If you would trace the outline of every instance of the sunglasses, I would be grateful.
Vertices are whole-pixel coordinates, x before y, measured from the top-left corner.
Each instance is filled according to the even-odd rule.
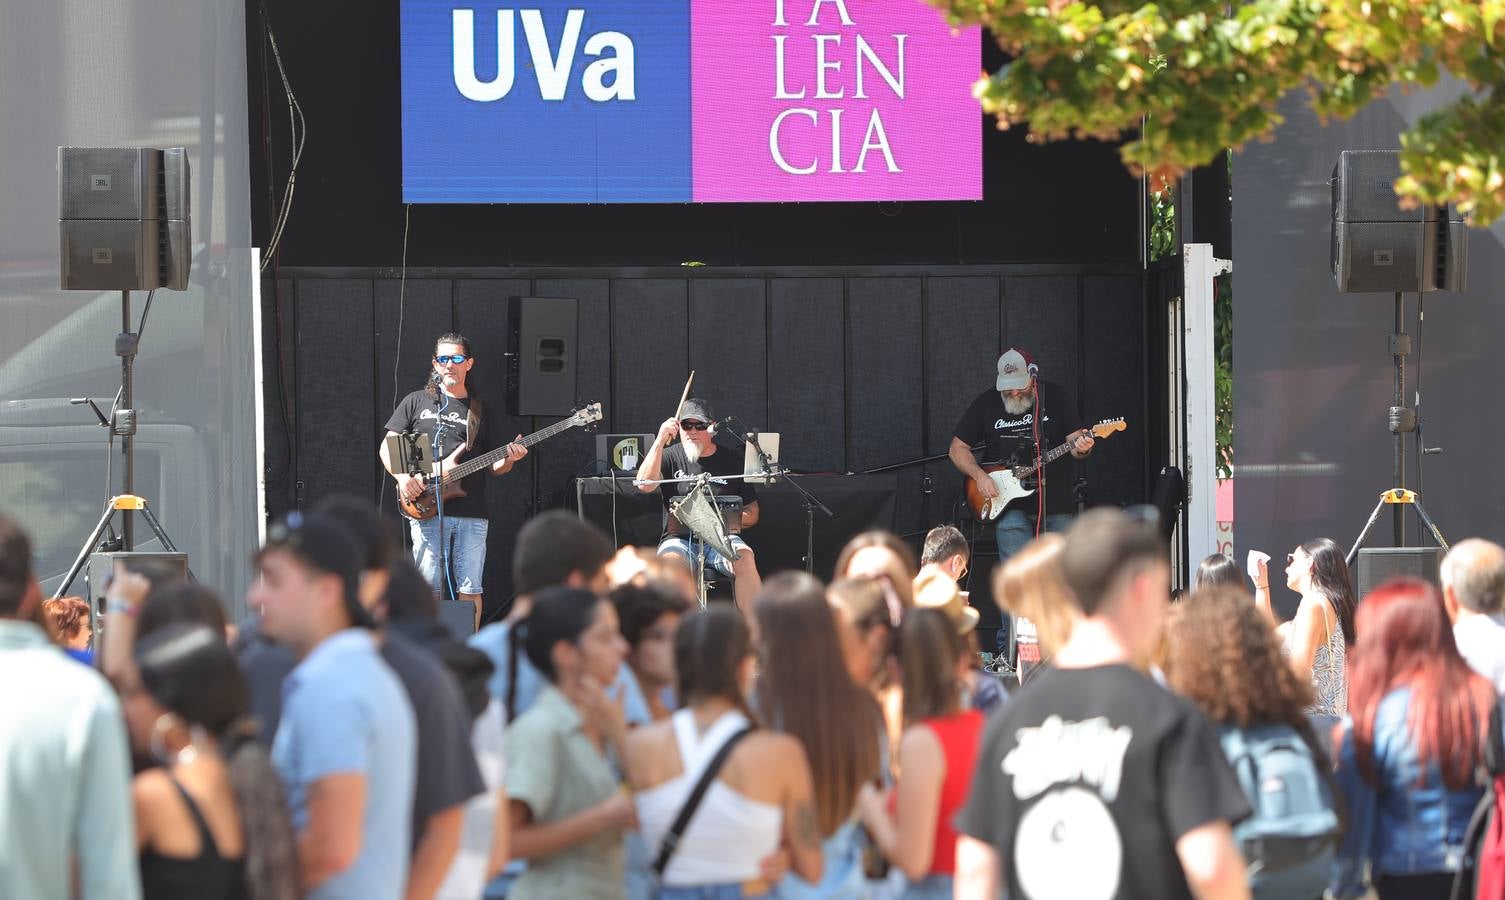
[[[684,420],[679,423],[681,428],[690,431],[706,431],[709,427],[709,423],[693,420]]]
[[[434,357],[434,362],[440,364],[450,364],[457,365],[465,363],[470,358],[464,354],[453,354],[449,355],[440,355]]]

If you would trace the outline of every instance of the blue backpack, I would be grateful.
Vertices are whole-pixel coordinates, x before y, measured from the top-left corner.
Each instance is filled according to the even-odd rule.
[[[1236,774],[1254,813],[1234,828],[1234,836],[1246,860],[1249,882],[1257,896],[1284,897],[1318,897],[1328,884],[1340,823],[1330,778],[1321,770],[1309,744],[1294,727],[1281,723],[1245,727],[1223,726],[1218,729],[1222,750]]]

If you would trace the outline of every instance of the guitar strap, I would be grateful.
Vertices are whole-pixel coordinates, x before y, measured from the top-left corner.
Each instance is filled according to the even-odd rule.
[[[471,395],[469,399],[467,421],[467,433],[466,452],[468,453],[472,450],[479,435],[482,418],[482,403],[478,397]]]

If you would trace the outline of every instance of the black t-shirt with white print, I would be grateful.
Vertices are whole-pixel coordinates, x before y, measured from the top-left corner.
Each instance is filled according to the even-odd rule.
[[[421,434],[420,442],[431,447],[442,419],[443,426],[437,460],[443,459],[468,440],[470,398],[456,398],[440,392],[433,396],[422,389],[406,395],[395,409],[385,426],[388,431],[400,433],[411,431]],[[489,468],[464,478],[461,483],[466,495],[447,500],[444,505],[445,517],[487,518],[485,481]],[[493,420],[497,410],[491,405],[483,405],[479,433],[469,451],[459,459],[463,462],[502,446],[493,440],[493,436],[499,433]]]
[[[1018,414],[1008,413],[999,391],[989,389],[977,396],[963,414],[954,431],[954,436],[971,446],[986,442],[980,462],[984,466],[998,464],[1013,466],[1033,464],[1037,456],[1034,409]],[[1039,403],[1039,453],[1043,454],[1065,442],[1066,437],[1081,428],[1075,402],[1064,389],[1051,381],[1037,380]],[[1048,514],[1070,514],[1075,512],[1076,459],[1067,453],[1045,468],[1045,509]],[[1032,516],[1037,512],[1039,500],[1035,494],[1014,501],[1009,507],[1021,509]],[[1024,487],[1035,490],[1038,477],[1032,476],[1023,482]]]
[[[740,496],[745,507],[757,501],[756,487],[744,479],[736,479],[718,482],[713,479],[717,476],[739,476],[744,472],[745,454],[741,446],[733,448],[718,444],[716,452],[695,462],[690,461],[682,443],[675,442],[663,451],[660,470],[664,478],[686,478],[708,472],[713,478],[708,487],[714,496]],[[678,497],[688,494],[696,487],[692,481],[660,485],[660,492],[666,508]],[[666,530],[678,524],[666,519]]]
[[[1189,831],[1218,820],[1234,823],[1252,814],[1246,798],[1220,747],[1216,734],[1199,710],[1129,666],[1115,665],[1081,669],[1050,668],[1041,672],[986,724],[967,803],[954,822],[958,830],[995,847],[1005,870],[1009,897],[1021,900],[1112,900],[1116,898],[1191,898],[1174,843]]]

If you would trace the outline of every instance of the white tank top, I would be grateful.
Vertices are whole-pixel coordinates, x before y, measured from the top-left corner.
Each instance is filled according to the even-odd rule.
[[[685,831],[660,883],[666,886],[685,887],[740,883],[760,878],[760,863],[778,849],[782,833],[782,807],[755,801],[729,787],[717,777],[710,786]],[[747,717],[734,710],[723,715],[702,734],[698,733],[692,711],[683,708],[673,715],[672,723],[684,772],[669,781],[636,794],[635,801],[640,830],[646,845],[650,863],[657,859],[663,840],[708,763],[730,736],[748,725]]]

